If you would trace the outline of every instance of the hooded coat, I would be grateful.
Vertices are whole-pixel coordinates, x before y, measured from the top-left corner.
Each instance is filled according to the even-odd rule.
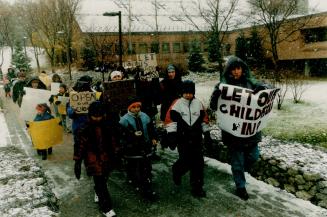
[[[237,86],[254,90],[257,88],[264,87],[262,83],[258,82],[253,76],[247,64],[242,60],[235,56],[231,56],[226,65],[223,73],[221,77],[220,82],[215,87],[210,100],[210,108],[215,111],[217,110],[218,100],[220,93],[219,86],[222,82],[222,84],[227,84]],[[237,137],[222,130],[222,139],[224,143],[229,145],[238,144],[242,144],[249,145],[256,144],[261,141],[261,131],[252,136],[247,138],[243,138]],[[235,68],[235,66],[241,66],[243,71],[242,70],[242,75],[240,79],[236,80],[232,77],[231,73],[231,69]],[[264,89],[266,88],[261,88]]]

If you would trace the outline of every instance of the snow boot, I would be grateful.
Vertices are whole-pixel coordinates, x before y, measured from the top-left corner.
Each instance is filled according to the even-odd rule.
[[[51,146],[49,149],[48,147],[48,154],[51,155],[53,151]]]
[[[103,212],[104,216],[109,217],[117,217],[117,216],[113,209],[112,209],[108,212],[104,213]]]
[[[246,188],[237,188],[236,191],[236,195],[241,198],[241,199],[246,201],[247,200],[249,199],[249,196],[246,190]]]
[[[47,150],[45,149],[40,151],[42,151],[42,160],[47,160]]]
[[[192,196],[196,198],[202,198],[206,197],[206,192],[202,189],[204,188],[201,187],[197,188],[193,188],[191,191]]]

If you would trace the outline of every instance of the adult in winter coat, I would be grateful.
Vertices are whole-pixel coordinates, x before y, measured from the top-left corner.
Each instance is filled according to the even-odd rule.
[[[148,115],[141,111],[141,102],[135,101],[128,106],[128,111],[125,115],[121,117],[120,122],[119,122],[122,127],[122,137],[121,137],[123,152],[125,158],[127,162],[126,168],[129,181],[131,184],[135,185],[136,189],[140,189],[146,199],[152,200],[156,199],[156,192],[152,190],[151,184],[152,180],[152,175],[151,173],[152,167],[151,163],[152,147],[157,144],[155,131],[153,123]]]
[[[173,180],[176,185],[181,185],[181,181],[182,177],[186,172],[190,171],[190,176],[191,192],[194,197],[205,197],[207,193],[203,190],[204,180],[204,176],[203,172],[204,168],[204,162],[202,140],[202,133],[207,133],[209,129],[208,122],[208,117],[205,109],[201,101],[195,97],[195,85],[193,81],[188,80],[183,81],[181,93],[182,93],[182,97],[174,101],[167,114],[165,122],[170,144],[177,144],[179,156],[178,160],[174,164],[172,168]],[[173,149],[176,148],[169,146]]]
[[[72,131],[74,140],[74,144],[76,144],[77,141],[76,136],[78,129],[79,129],[83,128],[86,123],[88,119],[88,115],[83,113],[82,114],[76,113],[74,109],[71,107],[69,103],[67,105],[67,114],[70,119],[72,119]],[[75,84],[73,88],[73,90],[79,92],[83,92],[87,91],[92,92],[91,87],[92,79],[90,76],[86,75],[81,77],[80,77]]]
[[[21,106],[22,100],[24,93],[24,88],[26,84],[26,75],[24,71],[20,71],[18,74],[18,79],[14,81],[13,80],[12,89],[12,98],[13,102],[18,104],[19,108]]]
[[[100,210],[102,211],[105,216],[110,217],[116,216],[112,206],[110,195],[107,186],[107,182],[111,168],[111,161],[116,150],[117,146],[110,122],[105,121],[105,109],[102,103],[98,101],[96,101],[90,104],[88,115],[89,119],[83,128],[77,130],[77,142],[74,148],[74,154],[75,166],[74,170],[76,178],[80,180],[81,170],[81,164],[83,160],[86,169],[87,175],[93,177],[95,194],[94,201],[99,203]]]
[[[167,67],[166,73],[164,78],[160,83],[160,89],[161,89],[160,93],[161,99],[160,120],[163,121],[165,120],[166,114],[172,102],[180,97],[180,88],[182,83],[180,74],[179,74],[178,70],[176,70],[174,65],[170,64]]]
[[[231,159],[231,165],[233,177],[236,187],[236,195],[242,199],[246,201],[249,197],[245,187],[246,182],[244,172],[249,170],[251,167],[257,160],[259,156],[258,142],[262,141],[261,140],[261,132],[256,133],[255,135],[250,137],[244,138],[237,137],[223,130],[222,131],[222,139],[224,144],[228,146],[229,152]],[[246,88],[254,90],[254,94],[259,91],[268,88],[268,86],[258,82],[252,75],[248,66],[244,61],[237,57],[234,56],[229,58],[219,83],[215,87],[210,100],[210,108],[215,111],[217,110],[218,100],[220,94],[219,87],[220,83],[232,85]]]

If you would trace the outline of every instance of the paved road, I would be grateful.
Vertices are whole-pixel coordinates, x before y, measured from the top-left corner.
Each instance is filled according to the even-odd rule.
[[[205,170],[205,188],[207,192],[207,197],[203,199],[196,199],[190,196],[190,190],[187,175],[183,179],[182,186],[177,190],[173,185],[171,179],[171,173],[170,169],[172,164],[176,159],[176,152],[159,150],[162,160],[153,164],[153,169],[155,188],[160,196],[158,202],[152,203],[143,200],[126,182],[125,174],[121,171],[114,171],[111,176],[108,185],[111,192],[115,210],[119,217],[195,217],[199,216],[204,217],[227,217],[231,216],[244,217],[266,216],[273,217],[308,217],[306,216],[318,217],[327,216],[327,210],[312,205],[308,202],[297,199],[286,193],[264,183],[257,181],[250,177],[248,187],[251,199],[245,202],[234,196],[234,184],[227,166],[211,160],[208,160]],[[52,188],[60,202],[59,206],[60,210],[59,216],[66,217],[93,217],[102,216],[93,200],[94,193],[91,179],[87,177],[83,170],[81,181],[76,180],[73,173],[73,164],[72,157],[73,153],[72,134],[64,134],[64,144],[55,146],[53,153],[46,161],[42,161],[32,148],[29,138],[24,129],[24,123],[19,120],[19,108],[9,100],[4,99],[5,113],[6,120],[11,136],[11,141],[14,145],[23,144],[23,148],[29,156],[36,158],[42,166]]]

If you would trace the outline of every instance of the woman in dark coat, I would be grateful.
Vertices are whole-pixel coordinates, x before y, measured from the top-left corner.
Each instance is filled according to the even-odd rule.
[[[182,84],[182,82],[181,77],[179,73],[171,63],[167,67],[166,73],[164,78],[160,83],[160,87],[161,91],[160,93],[161,99],[160,120],[163,121],[165,120],[166,114],[170,106],[174,100],[179,98],[180,96],[180,88]]]

